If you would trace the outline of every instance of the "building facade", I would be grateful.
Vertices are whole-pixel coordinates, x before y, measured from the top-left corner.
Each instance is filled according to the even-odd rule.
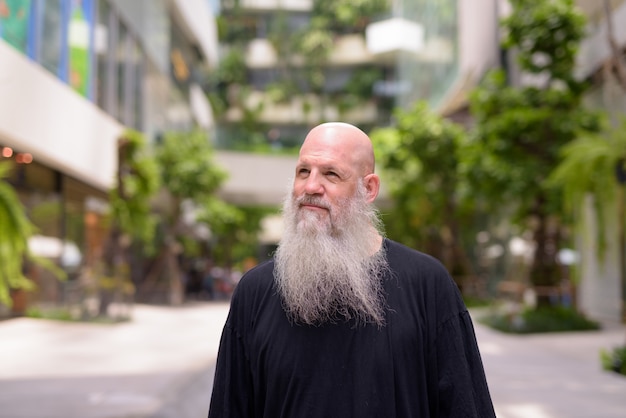
[[[217,47],[214,14],[207,0],[0,0],[0,81],[2,88],[0,99],[0,161],[13,161],[15,169],[10,179],[38,231],[30,243],[33,253],[56,260],[71,276],[94,255],[101,251],[106,234],[105,217],[108,193],[113,184],[117,167],[117,141],[127,128],[144,132],[150,141],[165,130],[184,129],[199,126],[208,130],[212,128],[212,115],[201,81],[217,62]],[[57,288],[32,272],[42,298],[58,298]]]
[[[308,0],[246,0],[237,2],[223,2],[220,19],[221,70],[215,83],[214,107],[219,110],[218,147],[232,150],[280,150],[298,148],[309,128],[321,122],[341,119],[367,129],[389,121],[393,98],[383,89],[375,89],[374,84],[393,83],[395,75],[393,62],[382,58],[367,48],[366,31],[369,24],[389,12],[385,0],[369,0],[358,6],[343,21],[334,15],[333,3]]]
[[[589,107],[606,111],[612,124],[617,127],[626,114],[626,98],[625,79],[619,80],[619,67],[626,70],[626,60],[624,54],[626,43],[626,1],[622,0],[603,1],[577,0],[577,4],[588,18],[587,31],[588,35],[582,44],[578,60],[578,76],[591,81],[592,87],[586,99],[586,103]],[[606,213],[607,225],[605,234],[607,239],[606,252],[602,257],[598,255],[598,227],[595,221],[595,211],[593,203],[590,198],[582,211],[584,215],[582,232],[578,238],[580,253],[580,264],[579,305],[585,312],[602,319],[626,321],[626,270],[622,269],[626,254],[622,254],[624,237],[620,227],[619,198],[614,202],[614,206]],[[614,41],[615,49],[610,45]]]
[[[370,13],[351,23],[329,25],[325,38],[315,31],[317,19],[327,19],[319,4],[329,3],[310,0],[246,0],[237,2],[223,2],[220,18],[220,66],[212,95],[218,128],[217,147],[222,151],[220,160],[231,173],[223,194],[231,200],[249,196],[251,202],[280,206],[290,172],[286,168],[292,159],[280,164],[274,164],[275,157],[268,158],[263,170],[268,176],[259,176],[245,169],[245,157],[235,151],[283,152],[297,148],[312,125],[329,120],[341,120],[353,123],[367,132],[374,128],[392,124],[392,108],[406,108],[418,100],[426,100],[443,115],[466,119],[467,95],[489,68],[499,65],[498,24],[499,8],[494,0],[461,1],[457,0],[427,1],[371,1]],[[317,88],[312,80],[316,74],[323,83],[323,88]],[[314,39],[321,46],[316,50],[305,39]]]

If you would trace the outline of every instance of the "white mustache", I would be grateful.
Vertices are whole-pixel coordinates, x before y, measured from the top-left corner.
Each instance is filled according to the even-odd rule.
[[[312,205],[320,207],[328,210],[332,209],[330,203],[325,200],[321,198],[308,195],[304,195],[296,199],[296,203],[298,206],[307,205]]]

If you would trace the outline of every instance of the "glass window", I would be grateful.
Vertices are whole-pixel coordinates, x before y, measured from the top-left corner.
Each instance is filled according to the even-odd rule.
[[[142,123],[142,105],[141,100],[143,76],[143,63],[144,55],[136,39],[123,23],[107,1],[99,1],[93,41],[96,65],[95,80],[95,102],[105,111],[127,126],[140,130]]]
[[[0,0],[0,37],[15,48],[26,54],[29,17],[31,0]]]
[[[136,45],[132,37],[128,32],[126,39],[127,58],[123,63],[124,78],[123,93],[123,113],[121,121],[128,126],[134,127],[135,117],[134,112],[135,86],[137,82],[135,75],[135,70],[137,63],[138,54]]]
[[[117,96],[116,108],[117,112],[114,113],[119,121],[123,121],[124,119],[125,106],[124,105],[126,84],[128,77],[125,67],[125,62],[127,61],[129,54],[129,35],[127,30],[123,25],[119,25],[119,34],[118,41],[115,47],[116,54],[115,55],[116,75],[117,79],[116,86],[116,98]]]
[[[108,62],[110,61],[110,51],[111,31],[109,25],[109,20],[111,17],[111,11],[108,2],[103,1],[99,1],[98,6],[96,24],[94,32],[94,50],[96,63],[95,80],[95,101],[100,108],[109,111],[107,104],[108,96],[107,90],[110,85],[110,80],[111,76],[109,72]]]
[[[142,130],[143,126],[143,105],[142,98],[143,94],[144,66],[144,56],[139,48],[135,47],[135,58],[133,62],[134,88],[133,90],[134,94],[133,100],[134,106],[133,112],[134,118],[133,123],[130,125],[137,130]]]
[[[37,228],[37,234],[42,235],[58,237],[62,235],[61,188],[61,177],[60,173],[34,161],[32,163],[26,164],[16,164],[10,180],[18,192],[21,200],[30,219]]]
[[[92,36],[93,18],[92,6],[93,2],[90,0],[73,0],[71,4],[71,9],[69,15],[68,40],[69,54],[69,66],[68,83],[72,88],[83,96],[88,97],[90,88],[91,74],[90,61],[90,49]]]
[[[107,45],[106,52],[103,56],[104,64],[103,79],[103,109],[112,116],[117,117],[117,90],[118,92],[117,84],[118,74],[117,70],[118,40],[120,24],[118,19],[113,11],[109,9],[104,19],[107,28],[106,45]]]
[[[62,13],[61,0],[48,0],[39,2],[41,14],[41,29],[39,32],[40,39],[38,43],[38,60],[44,68],[56,75],[60,75],[62,54]]]
[[[333,93],[334,92],[340,92],[344,91],[346,85],[355,71],[353,68],[332,68],[327,70],[325,76],[325,80],[324,91]]]
[[[267,85],[276,82],[281,81],[281,75],[278,70],[272,68],[266,69],[262,68],[260,69],[252,69],[248,71],[251,84],[257,89],[265,89]]]
[[[171,26],[171,33],[170,65],[172,77],[178,87],[185,91],[187,90],[192,79],[192,70],[196,61],[194,56],[194,52],[179,27]]]

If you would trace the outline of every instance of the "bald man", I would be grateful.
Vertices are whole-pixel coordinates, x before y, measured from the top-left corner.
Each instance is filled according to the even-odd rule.
[[[442,265],[433,258],[384,237],[378,214],[373,205],[380,188],[371,141],[365,133],[353,125],[334,122],[320,125],[310,130],[301,148],[291,191],[283,206],[285,229],[274,258],[252,269],[243,276],[232,297],[230,311],[221,339],[209,414],[209,418],[405,417],[495,417],[470,316],[453,281]]]

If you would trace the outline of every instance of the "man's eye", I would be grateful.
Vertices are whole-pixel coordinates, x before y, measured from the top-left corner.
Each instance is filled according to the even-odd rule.
[[[338,174],[334,172],[329,172],[328,171],[327,176],[334,177],[338,177]]]
[[[298,172],[299,175],[305,175],[309,173],[309,170],[307,169],[301,168],[303,169],[299,169]]]

